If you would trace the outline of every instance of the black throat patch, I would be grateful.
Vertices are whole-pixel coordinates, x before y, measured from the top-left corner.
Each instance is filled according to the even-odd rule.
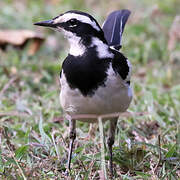
[[[69,54],[63,63],[62,68],[66,78],[69,85],[72,89],[78,88],[80,91],[84,96],[91,96],[93,95],[95,90],[100,86],[105,86],[105,82],[107,78],[107,70],[111,61],[109,58],[101,59],[98,58],[97,53],[93,47],[89,48],[87,52],[82,56],[74,56]]]

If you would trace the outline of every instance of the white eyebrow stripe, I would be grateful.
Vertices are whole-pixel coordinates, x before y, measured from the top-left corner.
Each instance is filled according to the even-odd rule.
[[[57,23],[65,22],[69,21],[69,20],[74,18],[84,23],[90,24],[90,25],[98,31],[100,31],[100,29],[96,23],[96,22],[92,20],[88,17],[83,15],[72,13],[66,13],[68,14],[64,14],[55,19],[54,22]]]

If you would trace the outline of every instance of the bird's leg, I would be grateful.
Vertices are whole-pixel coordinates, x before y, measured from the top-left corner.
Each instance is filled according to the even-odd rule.
[[[113,177],[113,170],[112,155],[113,157],[112,152],[112,146],[114,143],[115,135],[115,131],[117,123],[117,118],[115,119],[110,120],[110,126],[109,133],[107,141],[108,146],[109,150],[109,154],[110,158],[109,163],[109,167],[111,176]]]
[[[68,170],[70,171],[71,158],[72,154],[73,144],[76,137],[76,120],[69,119],[71,120],[69,120],[70,124],[70,135],[69,133],[70,141],[69,147],[68,160]]]

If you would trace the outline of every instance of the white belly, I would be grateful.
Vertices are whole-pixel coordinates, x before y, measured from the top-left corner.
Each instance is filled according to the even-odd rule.
[[[66,79],[62,71],[62,75],[60,80],[61,86],[60,99],[61,105],[64,111],[69,114],[100,114],[98,115],[119,112],[123,112],[127,110],[132,99],[132,91],[130,87],[126,84],[123,81],[120,77],[112,73],[106,81],[105,86],[101,86],[95,91],[94,95],[84,97],[78,89],[71,89],[66,81]]]

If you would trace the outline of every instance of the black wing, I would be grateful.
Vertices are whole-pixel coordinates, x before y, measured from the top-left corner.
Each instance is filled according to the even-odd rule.
[[[114,57],[112,60],[112,66],[115,72],[119,74],[123,80],[127,81],[126,82],[130,81],[130,77],[127,76],[130,76],[131,72],[129,71],[131,71],[130,64],[129,65],[128,60],[122,53],[112,49],[111,50],[115,56]]]
[[[122,36],[124,29],[126,23],[131,12],[128,10],[125,9],[121,10],[113,11],[107,18],[104,23],[102,28],[105,36],[105,38],[107,41],[109,46],[112,46],[118,50],[121,48],[121,42]]]

